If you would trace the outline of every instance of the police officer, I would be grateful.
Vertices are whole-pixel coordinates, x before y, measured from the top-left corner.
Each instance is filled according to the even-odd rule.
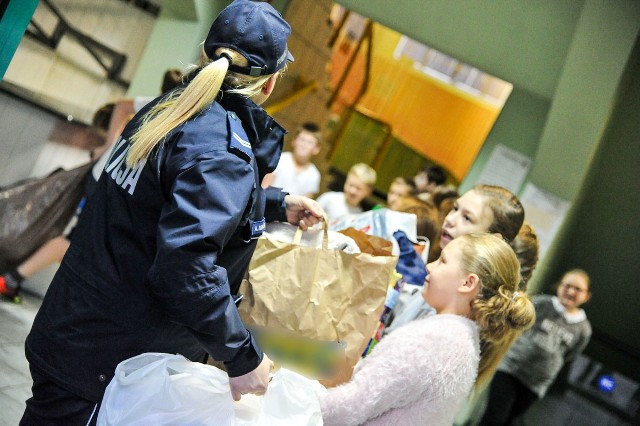
[[[266,220],[288,221],[306,228],[318,222],[324,212],[312,199],[287,194],[276,188],[261,189],[260,182],[277,165],[285,132],[259,105],[269,97],[284,66],[293,59],[287,48],[290,27],[268,3],[235,0],[215,19],[203,47],[209,60],[189,75],[185,84],[151,102],[132,119],[118,140],[75,231],[71,246],[50,286],[25,344],[34,383],[33,397],[29,399],[21,424],[95,424],[101,398],[119,362],[144,352],[179,353],[192,360],[202,360],[207,353],[226,364],[233,398],[238,400],[243,393],[264,394],[273,363],[265,356],[241,321],[233,299]]]

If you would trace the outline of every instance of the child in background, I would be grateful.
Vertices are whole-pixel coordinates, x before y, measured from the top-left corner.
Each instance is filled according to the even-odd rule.
[[[490,185],[476,185],[456,200],[453,208],[446,217],[440,233],[440,248],[444,249],[454,239],[473,232],[487,232],[501,235],[504,240],[510,242],[516,237],[523,223],[524,217],[524,209],[516,196],[504,188]],[[420,296],[420,288],[415,286],[408,286],[402,292],[395,308],[390,316],[384,334],[388,334],[400,326],[418,318],[433,314],[433,310]]]
[[[587,273],[580,269],[573,269],[565,273],[557,288],[557,296],[539,295],[533,297],[537,318],[531,330],[521,336],[513,345],[506,355],[491,383],[487,409],[480,425],[508,425],[525,412],[537,399],[542,398],[565,363],[572,361],[581,353],[588,344],[592,331],[584,310],[579,307],[591,298],[590,279]]]
[[[329,390],[321,400],[324,425],[378,425],[401,424],[451,425],[455,414],[474,385],[485,381],[494,371],[506,349],[522,330],[529,328],[534,322],[535,314],[533,306],[527,295],[518,292],[519,264],[513,250],[498,237],[488,234],[469,234],[456,239],[444,249],[441,258],[427,266],[428,274],[422,294],[426,301],[437,310],[437,314],[405,325],[376,345],[371,354],[358,365],[350,382]]]
[[[398,210],[399,203],[401,197],[413,196],[416,192],[416,188],[414,183],[411,179],[403,177],[396,177],[392,182],[389,188],[387,195],[387,208],[394,210]]]
[[[416,231],[418,236],[424,237],[429,240],[429,244],[433,244],[440,231],[440,222],[437,208],[432,203],[423,201],[414,196],[400,196],[394,203],[395,210],[401,212],[415,214],[417,219],[416,222]]]
[[[302,195],[313,199],[319,191],[321,177],[320,173],[316,167],[310,160],[321,151],[321,133],[318,125],[311,122],[306,122],[301,126],[292,142],[292,152],[283,152],[278,163],[278,165],[274,172],[266,175],[262,182],[263,189],[269,186],[281,188],[285,191],[293,195]]]
[[[377,177],[375,170],[363,163],[358,163],[351,167],[349,171],[343,188],[343,192],[327,192],[323,194],[316,200],[320,206],[324,209],[330,220],[338,219],[348,214],[355,214],[362,213],[363,210],[361,206],[362,201],[372,193]]]
[[[445,184],[447,176],[445,170],[436,165],[426,165],[415,175],[414,180],[418,194],[428,194],[434,191],[438,187]]]

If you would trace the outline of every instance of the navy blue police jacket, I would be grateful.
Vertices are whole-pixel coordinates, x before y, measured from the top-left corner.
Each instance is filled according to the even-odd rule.
[[[230,377],[240,376],[256,369],[264,356],[240,318],[232,297],[237,290],[255,247],[255,239],[264,229],[265,211],[267,220],[286,220],[283,192],[274,187],[264,192],[259,185],[264,175],[274,170],[280,155],[285,130],[252,101],[224,92],[210,107],[175,130],[138,166],[129,168],[124,161],[130,146],[128,142],[141,117],[157,100],[146,107],[128,124],[114,148],[96,187],[78,223],[69,249],[47,292],[26,342],[26,354],[31,366],[64,388],[86,399],[100,401],[118,363],[143,352],[179,353],[194,361],[202,360],[206,352],[218,361],[224,361]]]

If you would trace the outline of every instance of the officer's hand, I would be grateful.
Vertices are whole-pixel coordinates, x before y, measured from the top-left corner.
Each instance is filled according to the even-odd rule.
[[[270,374],[274,366],[273,362],[272,362],[265,353],[263,359],[256,369],[244,375],[237,377],[230,377],[229,382],[232,396],[235,401],[239,401],[242,395],[250,393],[258,395],[262,395],[266,392],[270,379]]]
[[[317,202],[307,197],[296,195],[288,195],[285,197],[286,213],[288,222],[292,224],[300,226],[304,230],[320,222],[325,214],[324,210],[320,206]]]

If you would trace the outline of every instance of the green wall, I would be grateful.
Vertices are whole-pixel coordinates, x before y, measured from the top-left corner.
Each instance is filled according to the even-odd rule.
[[[640,223],[638,219],[640,211],[640,106],[640,42],[637,42],[624,77],[618,90],[620,95],[612,109],[611,118],[604,132],[600,148],[595,155],[588,179],[575,204],[571,222],[562,245],[550,267],[550,275],[559,279],[565,269],[575,266],[583,266],[592,277],[593,298],[585,307],[594,327],[594,338],[587,349],[587,353],[635,379],[640,381],[640,335],[636,326],[640,321],[638,306],[640,299],[640,285],[635,281],[640,274]],[[545,290],[552,291],[547,284]]]
[[[586,1],[575,29],[574,35],[553,99],[550,111],[529,178],[534,184],[571,202],[580,189],[609,118],[611,106],[615,99],[617,89],[640,27],[640,3],[619,2]]]
[[[158,94],[162,74],[169,68],[176,68],[183,69],[188,65],[197,63],[202,43],[208,34],[209,28],[215,17],[231,1],[225,0],[165,0],[160,15],[157,20],[130,86],[127,95],[131,97],[136,96],[149,96]]]
[[[472,167],[459,187],[459,192],[464,193],[475,184],[496,145],[501,144],[506,145],[515,150],[532,158],[535,157],[539,141],[543,132],[545,122],[550,106],[550,101],[518,87],[514,87],[502,111],[491,130]]]

